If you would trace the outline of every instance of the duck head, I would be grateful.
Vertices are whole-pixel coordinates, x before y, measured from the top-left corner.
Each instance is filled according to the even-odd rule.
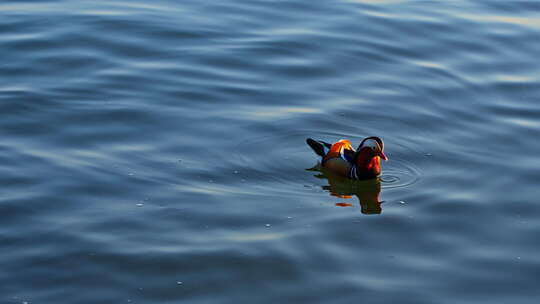
[[[384,153],[384,145],[383,141],[379,137],[371,136],[363,139],[358,148],[355,154],[352,162],[356,165],[357,173],[360,179],[364,179],[371,178],[378,176],[381,172],[380,161],[382,159],[386,161],[389,159]]]

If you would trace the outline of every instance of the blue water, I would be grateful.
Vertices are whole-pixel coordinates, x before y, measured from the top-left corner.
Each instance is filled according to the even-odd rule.
[[[539,157],[540,153],[540,1],[378,1],[374,0],[328,1],[3,1],[0,10],[0,303],[452,303],[539,303],[540,247]],[[370,134],[383,137],[388,158],[379,185],[336,182],[311,169],[318,159],[304,142],[306,136],[329,141],[347,138],[356,144]]]

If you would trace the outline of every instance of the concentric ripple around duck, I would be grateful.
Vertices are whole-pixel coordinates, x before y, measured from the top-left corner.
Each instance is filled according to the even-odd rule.
[[[345,137],[355,143],[360,142],[363,136],[347,134],[323,133],[312,130],[297,130],[289,132],[250,139],[240,142],[235,149],[235,156],[232,160],[238,166],[243,167],[244,172],[250,172],[252,176],[256,177],[252,182],[252,186],[261,187],[273,193],[286,193],[293,194],[305,189],[320,189],[319,181],[313,178],[313,174],[305,174],[305,169],[317,164],[318,158],[305,143],[306,137],[314,137],[313,133],[318,134],[318,138],[329,141],[335,141]],[[383,162],[383,172],[381,179],[383,188],[390,188],[407,187],[417,182],[421,177],[421,170],[409,158],[414,159],[422,154],[415,150],[410,143],[402,142],[398,139],[389,138],[384,140],[387,144],[386,149],[391,152],[390,162]],[[275,187],[277,183],[280,187]]]
[[[417,182],[420,178],[421,174],[420,170],[413,165],[413,164],[403,160],[398,159],[396,160],[392,160],[392,164],[390,168],[385,168],[380,178],[383,188],[391,188],[406,187],[411,185]]]

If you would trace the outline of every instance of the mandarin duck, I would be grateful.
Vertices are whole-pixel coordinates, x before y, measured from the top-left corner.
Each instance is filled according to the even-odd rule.
[[[321,163],[322,167],[338,175],[352,179],[363,180],[374,178],[380,175],[381,171],[380,163],[380,159],[389,160],[384,153],[384,142],[378,137],[373,136],[363,139],[357,149],[354,149],[349,140],[343,139],[333,144],[330,144],[323,141],[319,141],[309,138],[305,141],[314,151],[318,155],[322,157]]]

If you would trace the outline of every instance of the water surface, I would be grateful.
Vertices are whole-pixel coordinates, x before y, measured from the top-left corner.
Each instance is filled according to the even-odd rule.
[[[0,4],[1,81],[0,86],[0,303],[378,303],[538,303],[540,264],[538,236],[540,232],[539,180],[540,90],[540,4],[535,1],[226,1],[9,1]],[[304,142],[306,136],[331,141],[346,137],[355,143],[372,134],[384,138],[388,158],[380,186],[337,183],[311,170],[318,159]],[[381,205],[361,204],[370,198]]]

